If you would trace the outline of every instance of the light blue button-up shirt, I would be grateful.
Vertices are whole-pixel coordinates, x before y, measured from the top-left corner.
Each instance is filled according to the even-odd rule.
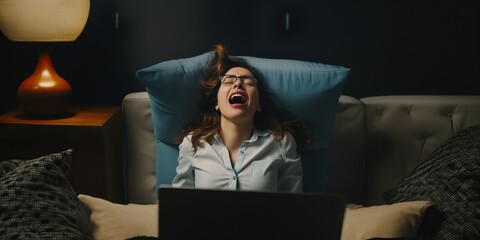
[[[287,132],[282,140],[275,140],[275,137],[269,131],[258,131],[254,129],[252,137],[241,144],[235,165],[232,166],[227,148],[218,134],[214,136],[214,141],[212,145],[203,140],[195,153],[191,141],[191,135],[185,137],[179,147],[178,165],[176,170],[177,174],[174,179],[172,185],[175,187],[188,187],[218,189],[235,190],[271,191],[294,192],[302,192],[302,182],[303,172],[300,155],[297,152],[295,140],[291,134]]]

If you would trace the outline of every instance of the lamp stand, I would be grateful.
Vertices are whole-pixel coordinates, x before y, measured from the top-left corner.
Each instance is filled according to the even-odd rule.
[[[43,51],[40,56],[33,74],[22,82],[19,87],[17,93],[19,104],[26,117],[37,118],[59,118],[67,116],[71,114],[70,111],[71,87],[69,83],[59,75],[57,73],[53,65],[48,51]]]

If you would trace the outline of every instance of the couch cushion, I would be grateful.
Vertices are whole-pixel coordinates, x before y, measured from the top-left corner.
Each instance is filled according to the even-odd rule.
[[[271,59],[242,56],[246,61],[260,73],[268,91],[280,106],[313,124],[313,137],[316,144],[312,149],[304,152],[303,162],[305,171],[304,190],[325,191],[326,168],[325,150],[329,142],[337,104],[346,79],[349,73],[349,69],[338,66],[295,60]],[[137,71],[136,76],[145,85],[150,97],[155,136],[157,142],[163,142],[157,146],[157,172],[167,172],[169,176],[157,174],[157,184],[170,184],[175,174],[176,162],[175,153],[178,157],[175,141],[179,137],[182,128],[196,116],[199,111],[197,106],[200,96],[201,81],[205,76],[205,71],[213,52],[208,52],[195,57],[165,61]],[[174,159],[164,159],[164,148],[168,148],[168,157]]]
[[[405,202],[388,205],[376,205],[367,207],[360,205],[348,204],[345,213],[341,239],[344,240],[362,240],[374,238],[412,238],[416,236],[422,223],[423,218],[427,210],[432,204],[430,201],[412,201],[410,202]]]
[[[72,157],[72,149],[28,160],[14,159],[0,161],[0,236],[4,239],[90,239],[86,234],[88,230],[86,222],[86,214],[81,207],[76,194],[69,182],[67,177]]]
[[[158,208],[157,204],[118,204],[102,199],[79,193],[78,198],[82,203],[89,213],[92,226],[92,236],[97,240],[126,239],[141,236],[158,236]]]
[[[375,237],[393,238],[408,237],[412,237],[416,236],[418,230],[426,210],[431,206],[431,202],[427,201],[414,201],[387,205],[383,205],[367,207],[361,205],[349,204],[345,210],[344,225],[342,231],[342,240],[362,240]],[[137,204],[116,204],[103,199],[81,194],[78,197],[90,213],[90,218],[93,225],[93,236],[97,239],[158,239],[158,204],[147,204],[143,205]]]
[[[438,148],[423,162],[419,165],[395,187],[384,193],[385,200],[389,203],[418,200],[428,200],[433,202],[443,218],[439,230],[436,234],[436,239],[480,239],[480,148],[480,126],[476,125],[467,128],[460,131],[445,142]]]

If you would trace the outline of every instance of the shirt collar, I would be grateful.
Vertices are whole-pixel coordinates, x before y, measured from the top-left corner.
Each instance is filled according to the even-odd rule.
[[[258,130],[255,128],[254,127],[252,137],[248,140],[245,142],[252,142],[256,141],[259,137],[265,137],[269,135],[270,133],[269,131],[265,130]]]
[[[254,142],[260,137],[265,137],[269,136],[271,132],[267,130],[257,130],[254,126],[252,137],[248,140],[244,141],[247,142]],[[214,137],[217,141],[222,143],[223,142],[221,138],[217,132],[216,134],[215,132]]]

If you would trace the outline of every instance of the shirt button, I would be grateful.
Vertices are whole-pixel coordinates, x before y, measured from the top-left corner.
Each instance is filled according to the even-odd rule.
[[[243,155],[244,154],[244,150],[241,150],[240,153],[241,154]]]
[[[235,181],[236,180],[236,176],[234,176],[231,178]]]

